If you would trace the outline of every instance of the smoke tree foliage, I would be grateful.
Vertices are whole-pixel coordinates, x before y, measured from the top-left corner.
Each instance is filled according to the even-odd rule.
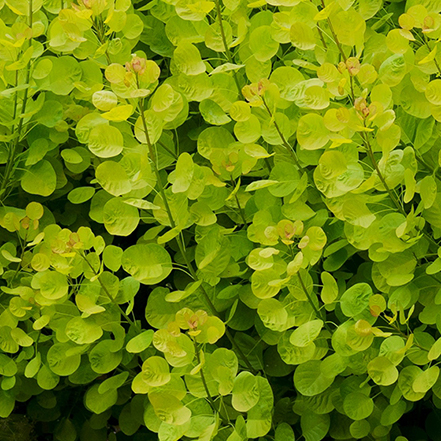
[[[0,0],[0,418],[26,414],[37,435],[60,441],[188,440],[207,441],[381,440],[440,439],[441,380],[439,366],[441,354],[441,8],[440,0],[78,0]]]

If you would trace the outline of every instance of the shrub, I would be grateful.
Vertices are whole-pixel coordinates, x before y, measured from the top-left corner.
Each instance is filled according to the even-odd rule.
[[[20,436],[63,441],[186,440],[244,441],[249,439],[291,441],[302,436],[306,441],[363,439],[372,440],[439,439],[441,384],[438,365],[441,354],[441,249],[440,132],[441,112],[441,2],[433,0],[334,0],[242,0],[79,0],[6,0],[0,3],[0,235],[1,292],[0,297],[0,414],[2,431]]]

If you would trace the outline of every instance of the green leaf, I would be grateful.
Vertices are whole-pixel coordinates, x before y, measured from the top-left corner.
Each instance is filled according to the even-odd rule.
[[[372,399],[361,392],[350,392],[344,399],[343,404],[343,408],[346,415],[350,418],[354,420],[361,420],[366,418],[370,416],[374,409],[374,403]]]
[[[181,425],[187,422],[191,417],[192,413],[189,408],[184,406],[180,400],[171,394],[163,392],[154,392],[149,394],[149,400],[152,405],[156,415],[160,416],[161,420],[168,424]]]
[[[271,428],[272,417],[271,412],[274,402],[274,397],[270,385],[267,380],[261,377],[256,377],[257,383],[257,387],[260,392],[259,400],[255,406],[251,408],[248,412],[246,424],[247,434],[248,438],[255,438],[266,435]]]
[[[185,41],[181,41],[177,47],[174,52],[174,60],[178,69],[186,75],[194,76],[205,72],[206,68],[204,63],[201,58],[199,50],[194,45],[190,43]]]
[[[296,388],[302,395],[309,396],[314,396],[319,394],[326,390],[334,381],[334,376],[327,376],[322,371],[320,367],[322,362],[318,360],[311,360],[297,366],[294,375],[294,384]]]
[[[60,299],[68,293],[68,285],[67,281],[66,276],[55,271],[46,270],[46,271],[37,273],[33,276],[31,284],[34,289],[39,289],[41,295],[45,298],[49,300],[56,300]]]
[[[98,393],[100,394],[104,394],[112,390],[117,390],[119,387],[123,386],[127,379],[130,373],[126,372],[121,373],[113,376],[105,380],[99,385],[98,389]]]
[[[357,283],[344,292],[341,298],[341,308],[343,313],[348,317],[352,317],[356,316],[361,313],[368,307],[369,303],[369,299],[373,293],[371,287],[366,283]]]
[[[8,418],[13,411],[15,406],[15,400],[11,392],[0,389],[0,417],[3,418]]]
[[[55,171],[50,162],[46,160],[43,160],[27,169],[21,180],[21,186],[26,193],[48,197],[50,195],[55,191],[57,183],[57,179]]]
[[[323,321],[319,319],[316,319],[303,324],[293,331],[290,337],[290,343],[296,346],[303,347],[308,345],[318,337],[323,326]]]
[[[143,351],[149,347],[153,339],[154,331],[152,330],[147,330],[138,335],[134,337],[127,343],[126,348],[127,352],[134,353],[139,353]]]
[[[172,270],[172,262],[170,256],[166,250],[159,245],[153,244],[147,244],[143,245],[133,245],[125,250],[122,257],[122,266],[130,275],[143,284],[152,285],[158,283],[167,277]]]
[[[103,221],[107,231],[111,234],[121,236],[128,236],[136,229],[139,223],[139,214],[137,208],[131,206],[125,203],[121,198],[115,197],[106,202],[103,208]]]
[[[295,441],[295,437],[294,432],[290,425],[284,422],[283,422],[279,424],[278,424],[275,431],[275,441]]]
[[[368,367],[368,373],[374,382],[379,385],[386,386],[390,385],[396,382],[399,374],[398,371],[394,365],[387,357],[383,356],[379,356],[369,362]]]
[[[169,365],[165,359],[161,357],[157,356],[153,356],[144,361],[142,368],[142,379],[147,385],[156,387],[165,385],[170,381],[171,377],[169,370]]]
[[[319,441],[323,439],[326,435],[330,427],[330,418],[329,414],[320,415],[310,411],[304,413],[301,417],[301,422],[302,433],[306,441]]]
[[[94,318],[90,317],[84,319],[80,317],[75,317],[69,321],[66,326],[65,332],[70,340],[77,344],[88,344],[92,343],[102,337],[103,331],[101,327],[96,323]]]
[[[106,392],[102,394],[99,393],[100,384],[95,384],[86,391],[84,398],[84,404],[87,409],[92,412],[96,414],[100,414],[104,412],[108,409],[112,407],[116,402],[118,397],[118,393],[116,389],[111,389]]]
[[[98,166],[95,173],[97,181],[106,191],[114,196],[118,196],[131,192],[132,186],[128,176],[124,168],[118,163],[114,161],[105,161]]]
[[[207,123],[214,125],[223,125],[228,123],[232,120],[217,103],[209,99],[204,99],[206,100],[201,101],[199,107],[202,116]]]
[[[92,187],[78,187],[69,192],[68,197],[69,201],[74,204],[81,204],[91,199],[95,193],[95,189]]]
[[[438,379],[439,375],[439,366],[432,366],[419,374],[415,379],[412,386],[413,390],[418,393],[425,393],[429,391],[434,385]]]
[[[56,439],[60,441],[75,441],[77,437],[77,433],[74,425],[70,419],[66,418],[58,425],[56,429],[54,434],[55,438]]]
[[[248,372],[242,372],[235,378],[232,393],[232,404],[235,409],[240,412],[247,412],[258,403],[260,396],[260,392],[258,388],[258,381],[255,376]]]
[[[91,369],[95,372],[99,374],[106,374],[111,371],[115,369],[121,363],[122,357],[122,353],[114,351],[115,344],[115,340],[102,340],[97,343],[89,353],[88,355]]]
[[[88,139],[88,146],[90,151],[95,155],[101,158],[107,158],[116,156],[123,151],[123,137],[120,131],[116,127],[101,124],[91,129]]]
[[[70,345],[62,343],[58,343],[52,346],[51,346],[47,354],[47,359],[48,365],[52,372],[60,376],[68,376],[72,374],[77,370],[80,365],[81,361],[81,354],[68,355],[68,352],[71,347]]]

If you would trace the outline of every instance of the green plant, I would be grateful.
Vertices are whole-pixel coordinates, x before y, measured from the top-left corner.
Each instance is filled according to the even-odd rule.
[[[3,428],[23,419],[23,435],[67,441],[106,440],[292,441],[302,436],[306,441],[363,439],[372,440],[439,439],[441,384],[438,365],[441,354],[441,245],[441,138],[441,2],[434,0],[383,1],[379,0],[222,0],[79,0],[0,0],[0,290],[0,415]],[[410,415],[415,427],[404,421]]]

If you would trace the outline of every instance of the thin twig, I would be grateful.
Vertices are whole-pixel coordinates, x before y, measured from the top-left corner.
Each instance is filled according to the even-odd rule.
[[[156,157],[147,129],[147,124],[144,111],[143,100],[142,100],[138,107],[145,134],[146,140],[153,169],[156,176],[160,194],[163,200],[164,205],[171,227],[176,228],[176,223],[174,219],[165,193],[165,189],[157,166]],[[181,237],[178,235],[175,239],[181,254],[184,260],[188,270],[194,280],[198,281],[199,279],[185,251],[185,247]],[[225,334],[230,341],[234,349],[243,360],[248,369],[252,372],[256,372],[255,371],[248,359],[235,341],[231,333],[226,329]],[[209,309],[211,314],[218,317],[218,313],[205,288],[201,285],[199,288]]]
[[[275,127],[282,141],[283,146],[289,151],[295,164],[300,171],[303,172],[305,171],[301,165],[300,164],[295,151],[293,147],[290,145],[281,131],[269,107],[263,97],[262,96],[262,100],[265,107],[270,116],[270,117],[273,121]]]
[[[8,187],[10,178],[14,167],[16,151],[19,144],[24,121],[28,97],[28,87],[26,87],[24,91],[21,112],[16,135],[13,143],[9,151],[6,169],[3,178],[0,188],[0,197],[2,202],[6,198],[5,193],[7,187]],[[29,49],[32,45],[32,37],[33,15],[33,0],[29,0],[29,5],[28,16],[31,33],[28,44]],[[30,60],[27,61],[26,70],[25,85],[29,85],[30,77]],[[17,100],[14,101],[14,119],[15,119],[17,108]]]
[[[307,298],[310,304],[317,316],[323,318],[322,315],[319,310],[314,303],[308,291],[300,274],[300,272],[296,272],[301,286],[303,291]],[[332,334],[332,331],[329,326],[326,322],[327,321],[323,320],[325,328]]]
[[[233,64],[234,64],[234,62],[228,46],[222,20],[222,15],[220,3],[220,0],[215,0],[217,17],[219,25],[222,40],[224,48],[225,53],[229,62]],[[237,87],[239,95],[241,92],[241,88],[238,81],[235,70],[232,74]]]

